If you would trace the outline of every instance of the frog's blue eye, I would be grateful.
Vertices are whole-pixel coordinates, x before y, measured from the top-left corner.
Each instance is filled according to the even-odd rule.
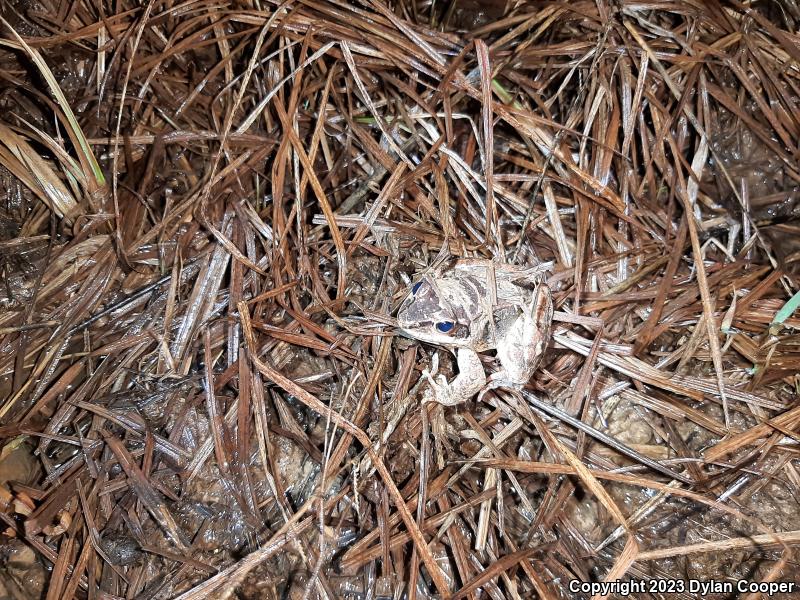
[[[445,333],[450,332],[453,328],[455,323],[451,322],[441,322],[436,324],[438,331]]]
[[[421,282],[418,282],[414,284],[411,291],[412,291],[412,294],[416,294],[416,293],[419,289],[421,286]]]

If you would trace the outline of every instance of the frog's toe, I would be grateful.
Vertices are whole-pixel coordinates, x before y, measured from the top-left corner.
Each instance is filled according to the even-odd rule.
[[[436,396],[434,391],[432,387],[429,387],[423,392],[422,403],[425,404],[432,402],[436,402]]]
[[[506,369],[501,369],[501,370],[490,375],[488,379],[488,384],[487,388],[492,389],[499,387],[520,387],[525,385],[528,380],[528,375],[520,373],[515,373]]]
[[[438,387],[434,391],[434,398],[436,402],[445,406],[455,406],[461,404],[469,398],[465,398],[459,394],[454,393],[450,386],[444,387]]]
[[[478,395],[478,401],[482,400],[485,394],[495,389],[502,388],[506,388],[512,390],[519,390],[527,383],[527,379],[521,381],[514,378],[504,371],[500,371],[491,375],[488,379],[486,384],[481,390]]]
[[[444,376],[440,375],[435,379],[430,377],[430,394],[426,394],[424,401],[434,401],[441,404],[449,406],[459,404],[465,400],[454,392],[453,386],[449,384]]]

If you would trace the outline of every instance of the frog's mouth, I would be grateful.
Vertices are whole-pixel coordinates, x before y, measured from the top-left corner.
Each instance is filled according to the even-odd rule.
[[[454,321],[433,321],[427,318],[420,321],[416,321],[404,319],[397,319],[398,327],[397,332],[402,336],[435,345],[446,347],[465,347],[469,346],[470,331],[468,326]]]
[[[433,324],[420,325],[416,324],[412,329],[398,329],[397,332],[404,337],[422,342],[424,343],[451,349],[461,347],[469,347],[469,340],[463,337],[451,336],[437,332]]]

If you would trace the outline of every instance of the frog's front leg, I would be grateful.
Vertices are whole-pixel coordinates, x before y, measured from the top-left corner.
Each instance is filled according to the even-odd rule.
[[[444,405],[451,406],[465,402],[474,396],[486,383],[485,371],[478,355],[474,350],[467,348],[459,348],[457,352],[457,362],[459,373],[449,384],[441,374],[435,380],[428,372],[426,374],[430,382],[433,394],[432,400]]]
[[[550,289],[542,283],[537,289],[530,303],[507,330],[497,344],[497,356],[503,369],[492,378],[491,389],[501,385],[522,386],[528,382],[536,369],[545,351],[550,335],[550,329],[553,313],[553,308]]]

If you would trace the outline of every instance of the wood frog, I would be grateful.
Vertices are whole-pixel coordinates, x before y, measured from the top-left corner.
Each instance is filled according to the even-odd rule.
[[[456,354],[459,373],[449,384],[442,374],[435,378],[426,372],[432,388],[433,400],[445,405],[455,405],[470,399],[486,385],[487,378],[478,353],[495,349],[502,369],[491,377],[490,387],[507,386],[520,387],[527,383],[540,361],[549,340],[553,309],[550,289],[541,280],[544,265],[525,268],[478,259],[461,259],[448,269],[435,270],[415,282],[398,310],[398,326],[402,335],[449,349]]]

